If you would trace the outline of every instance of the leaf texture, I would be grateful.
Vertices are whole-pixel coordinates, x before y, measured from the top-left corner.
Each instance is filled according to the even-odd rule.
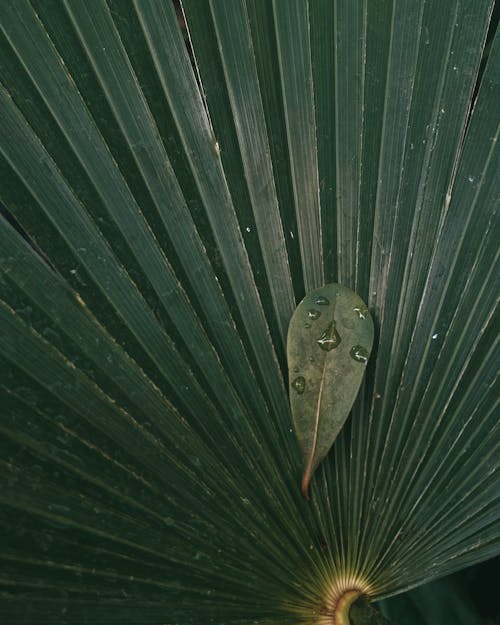
[[[0,620],[10,623],[219,623],[317,623],[344,589],[359,585],[378,600],[498,554],[500,544],[498,466],[500,443],[496,387],[499,197],[498,105],[500,47],[497,36],[485,52],[492,0],[458,0],[442,3],[420,0],[330,1],[183,0],[181,12],[168,2],[103,0],[6,0],[0,4],[0,220],[0,526]],[[311,503],[300,495],[302,460],[287,399],[286,331],[297,302],[327,282],[359,293],[374,320],[375,348],[349,418],[311,484]]]
[[[302,450],[304,467],[301,490],[304,496],[308,496],[309,483],[314,471],[327,454],[345,422],[358,393],[373,344],[373,322],[364,302],[351,290],[335,283],[313,291],[304,298],[292,316],[288,333],[287,350],[289,373],[289,384],[291,411],[299,444]]]

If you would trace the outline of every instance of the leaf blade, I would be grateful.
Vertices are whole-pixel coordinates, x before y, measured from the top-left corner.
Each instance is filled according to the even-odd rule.
[[[287,350],[290,378],[289,382],[291,407],[298,440],[303,453],[304,468],[301,489],[304,496],[308,497],[309,483],[313,473],[321,461],[325,457],[342,428],[356,398],[373,344],[374,329],[373,322],[364,302],[352,290],[337,284],[331,284],[311,292],[301,302],[292,316],[288,333]]]
[[[467,120],[492,0],[335,2],[267,3],[262,0],[234,0],[246,50],[238,50],[222,3],[190,4],[186,22],[214,36],[191,37],[202,85],[196,85],[172,5],[92,0],[90,11],[67,2],[7,0],[0,7],[2,30],[20,29],[15,38],[0,34],[2,83],[26,124],[4,129],[8,165],[1,160],[2,200],[63,281],[34,272],[30,246],[1,246],[1,299],[37,333],[39,373],[29,364],[35,355],[9,351],[1,399],[3,415],[0,456],[17,460],[2,467],[0,482],[6,484],[7,538],[16,537],[15,547],[0,555],[12,584],[0,609],[9,622],[23,621],[15,597],[31,607],[46,599],[45,621],[68,620],[148,620],[138,606],[148,598],[158,621],[166,614],[181,624],[210,618],[221,625],[248,624],[250,611],[261,622],[312,622],[336,583],[362,576],[374,597],[386,596],[498,553],[498,431],[493,380],[497,247],[498,148],[494,145],[498,64],[487,68],[479,93],[470,127]],[[380,331],[377,360],[372,359],[352,414],[313,479],[313,505],[306,505],[296,485],[301,473],[280,368],[284,371],[281,324],[290,303],[277,304],[270,285],[275,242],[283,255],[283,232],[296,299],[321,273],[354,289],[369,303]],[[241,77],[253,109],[261,98],[258,146],[269,149],[279,210],[257,229],[245,171],[254,171],[251,124],[236,129],[243,92],[234,88]],[[62,507],[67,486],[87,503],[98,499],[107,509],[99,520],[89,511],[77,539],[67,540],[61,516],[44,513],[43,491]],[[31,350],[30,329],[1,320],[10,341]],[[131,425],[118,436],[129,416],[166,444],[168,454],[136,434]],[[82,411],[102,396],[99,415],[110,441]],[[80,398],[78,406],[43,374],[46,367]],[[64,573],[84,560],[99,563],[84,570],[85,580],[70,580]],[[39,505],[29,507],[29,480],[41,472]],[[46,74],[62,59],[69,80],[61,95],[55,88],[63,73]],[[237,48],[244,76],[221,70]],[[89,146],[82,123],[86,106],[97,129]],[[144,538],[144,515],[152,527],[166,517],[176,522]],[[20,47],[33,37],[41,44],[39,26],[55,47]],[[289,138],[304,111],[314,123]],[[10,483],[26,468],[20,501]],[[62,358],[74,363],[78,373],[58,372]],[[77,251],[92,244],[97,254],[80,260]],[[73,360],[71,343],[80,336],[85,345]],[[104,522],[108,530],[97,547],[95,529]],[[20,525],[34,541],[26,545],[16,533]],[[319,170],[304,182],[316,152]],[[68,101],[68,82],[84,102]],[[47,359],[51,344],[61,352],[51,365]],[[216,137],[205,128],[208,107]],[[294,186],[307,204],[295,204]],[[177,435],[192,459],[176,446]],[[95,613],[99,594],[107,600]],[[71,293],[80,293],[88,312]],[[499,63],[494,45],[489,60]],[[249,70],[253,50],[257,71]],[[127,506],[121,527],[119,508]]]

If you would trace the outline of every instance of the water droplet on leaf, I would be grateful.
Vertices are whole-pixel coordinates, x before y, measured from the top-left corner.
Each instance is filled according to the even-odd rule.
[[[360,308],[358,307],[353,309],[358,315],[360,319],[366,319],[368,312],[369,311],[365,308]]]
[[[312,320],[316,320],[321,316],[321,312],[315,309],[312,309],[308,311],[308,318]]]
[[[306,382],[304,377],[302,376],[297,376],[293,381],[291,385],[294,390],[299,394],[303,394],[305,390],[305,388]]]
[[[358,362],[366,363],[368,359],[369,354],[368,351],[363,347],[358,345],[351,348],[350,353],[351,358]]]
[[[315,301],[316,306],[317,305],[322,305],[327,306],[331,303],[330,302],[326,297],[322,296],[318,296]]]
[[[341,342],[341,338],[336,329],[334,321],[332,321],[326,330],[317,341],[318,345],[325,351],[330,351],[338,346]]]

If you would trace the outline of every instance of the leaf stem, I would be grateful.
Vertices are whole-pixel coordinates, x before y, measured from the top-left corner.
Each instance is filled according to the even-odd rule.
[[[335,609],[335,625],[350,625],[350,611],[351,607],[356,601],[360,599],[360,591],[356,590],[351,590],[344,593],[340,599],[339,599]]]

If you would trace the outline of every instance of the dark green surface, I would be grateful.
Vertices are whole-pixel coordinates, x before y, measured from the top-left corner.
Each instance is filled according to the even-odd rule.
[[[495,387],[497,338],[499,153],[497,148],[500,46],[494,42],[469,120],[492,4],[492,0],[304,1],[232,0],[184,1],[195,62],[194,70],[173,5],[151,0],[6,0],[0,3],[0,197],[12,220],[0,219],[0,620],[10,623],[278,624],[313,622],[333,581],[359,576],[377,600],[491,557],[499,552],[498,425]],[[310,503],[299,493],[302,467],[288,402],[285,339],[291,313],[307,291],[332,281],[354,290],[367,304],[375,325],[374,352],[349,419],[312,481]]]
[[[351,625],[399,625],[394,622],[390,622],[383,616],[364,599],[358,599],[352,606],[349,612],[349,618]]]
[[[495,579],[488,580],[485,574],[487,570],[481,575],[481,564],[462,574],[458,573],[442,580],[438,580],[398,596],[385,600],[378,605],[382,613],[396,625],[473,625],[483,625],[498,622],[490,619],[485,615],[493,616],[499,612],[499,605],[498,598],[492,593],[486,601],[477,595],[473,595],[468,573],[479,575],[483,583],[492,590],[496,587],[496,573],[492,570]]]

